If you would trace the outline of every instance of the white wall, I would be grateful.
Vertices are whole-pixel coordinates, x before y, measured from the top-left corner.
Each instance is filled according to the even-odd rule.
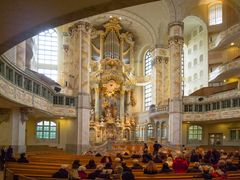
[[[184,95],[188,95],[197,90],[203,87],[207,87],[208,85],[208,48],[207,29],[203,27],[201,31],[199,25],[193,29],[189,35],[189,39],[184,48],[184,77],[185,82]]]

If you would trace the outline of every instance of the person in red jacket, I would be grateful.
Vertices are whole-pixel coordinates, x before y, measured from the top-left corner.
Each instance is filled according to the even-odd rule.
[[[183,173],[187,172],[188,166],[189,166],[189,162],[185,159],[184,159],[182,154],[180,153],[178,153],[177,156],[173,162],[173,163],[172,167],[175,173]]]

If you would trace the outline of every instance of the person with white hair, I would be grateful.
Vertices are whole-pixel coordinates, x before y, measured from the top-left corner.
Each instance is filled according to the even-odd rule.
[[[80,166],[78,169],[78,174],[81,180],[82,179],[87,179],[88,176],[86,172],[84,171],[86,171],[86,167],[84,166]]]
[[[143,167],[139,164],[139,160],[137,159],[133,159],[133,167],[132,165],[131,169],[143,169]]]

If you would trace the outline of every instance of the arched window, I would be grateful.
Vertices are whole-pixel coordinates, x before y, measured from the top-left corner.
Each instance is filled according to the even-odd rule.
[[[200,141],[202,140],[202,136],[203,132],[202,127],[198,125],[191,125],[190,127],[189,125],[188,132],[188,140],[193,141],[197,141],[195,140]]]
[[[38,34],[37,39],[37,71],[56,81],[57,79],[57,75],[58,55],[58,38],[57,33],[54,29],[51,29],[47,30]]]
[[[145,55],[145,75],[151,75],[152,71],[152,55],[149,50],[148,50]]]
[[[153,126],[150,124],[148,124],[147,129],[147,136],[148,138],[152,138],[153,136]]]
[[[209,25],[214,25],[221,24],[222,22],[222,3],[220,2],[215,4],[214,4],[210,6],[209,7]]]
[[[56,135],[57,131],[56,123],[52,121],[41,121],[37,123],[36,132],[36,137],[39,139],[56,139]]]
[[[150,83],[145,86],[144,87],[144,108],[147,112],[148,111],[150,106],[152,102],[152,84]],[[145,55],[145,75],[151,75],[152,69],[152,55],[149,50],[148,50]]]

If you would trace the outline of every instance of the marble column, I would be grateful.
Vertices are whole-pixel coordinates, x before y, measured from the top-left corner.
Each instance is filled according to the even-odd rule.
[[[70,42],[71,46],[69,46],[69,50],[71,54],[72,61],[74,66],[71,73],[73,77],[73,82],[72,86],[74,87],[74,93],[78,95],[77,114],[77,119],[75,123],[75,131],[69,132],[77,135],[76,140],[71,140],[70,144],[66,145],[66,147],[69,146],[68,151],[75,152],[79,154],[85,152],[89,147],[89,137],[90,107],[91,109],[90,102],[90,90],[89,71],[91,54],[90,53],[90,41],[91,25],[88,23],[83,21],[79,21],[71,27],[69,29],[70,38]]]
[[[98,121],[99,119],[99,88],[97,87],[95,87],[95,120]]]
[[[120,95],[120,119],[123,123],[124,121],[125,114],[124,109],[125,107],[124,106],[125,102],[124,104],[125,96],[125,90],[121,90]]]
[[[26,146],[25,142],[26,136],[26,119],[27,113],[26,115],[25,111],[21,111],[20,109],[12,109],[12,113],[10,117],[10,121],[12,126],[11,133],[11,141],[9,144],[14,148],[15,152],[21,153],[26,152]]]
[[[155,48],[155,49],[153,52],[153,81],[154,79],[153,86],[153,90],[154,88],[153,95],[153,99],[155,99],[155,104],[162,106],[167,105],[166,101],[169,97],[169,72],[168,74],[169,66],[169,56],[168,49],[164,48]]]
[[[171,145],[175,145],[180,147],[182,143],[182,132],[181,134],[182,128],[182,89],[181,85],[182,81],[181,66],[181,58],[183,51],[183,22],[174,22],[169,24],[169,45],[170,67],[170,92],[169,113],[169,134],[168,139]]]

